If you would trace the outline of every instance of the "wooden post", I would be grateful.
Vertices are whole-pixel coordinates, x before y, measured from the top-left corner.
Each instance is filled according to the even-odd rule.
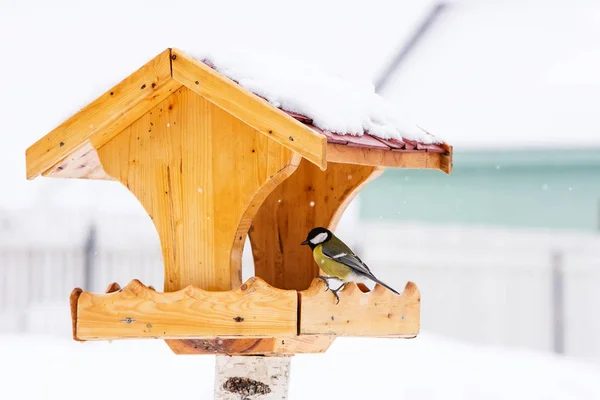
[[[215,380],[215,400],[244,400],[248,399],[271,400],[282,400],[287,399],[290,374],[290,367],[291,357],[238,356],[224,356],[218,355],[216,359]]]

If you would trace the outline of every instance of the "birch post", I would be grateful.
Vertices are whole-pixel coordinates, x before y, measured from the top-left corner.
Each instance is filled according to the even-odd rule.
[[[291,357],[287,356],[281,357],[247,356],[220,356],[216,357],[215,382],[215,400],[284,400],[288,398],[288,391]]]

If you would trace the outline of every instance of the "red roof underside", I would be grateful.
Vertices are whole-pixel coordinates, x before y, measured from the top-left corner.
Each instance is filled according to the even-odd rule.
[[[320,129],[312,125],[312,119],[303,115],[296,113],[282,110],[287,114],[327,137],[327,143],[341,144],[356,147],[369,148],[382,150],[401,151],[407,152],[424,151],[440,153],[444,153],[447,151],[442,146],[434,144],[426,144],[406,139],[399,140],[395,139],[384,139],[371,135],[365,131],[362,136],[358,136],[347,134],[342,135]]]

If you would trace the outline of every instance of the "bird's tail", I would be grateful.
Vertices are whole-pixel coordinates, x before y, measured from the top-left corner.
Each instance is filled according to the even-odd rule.
[[[391,291],[396,294],[399,295],[400,293],[375,277],[375,276],[372,275],[368,277],[370,279]]]

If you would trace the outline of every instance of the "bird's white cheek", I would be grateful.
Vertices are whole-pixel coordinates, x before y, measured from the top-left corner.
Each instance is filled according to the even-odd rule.
[[[327,238],[327,233],[320,233],[310,240],[310,242],[316,245],[321,243],[325,241]]]

